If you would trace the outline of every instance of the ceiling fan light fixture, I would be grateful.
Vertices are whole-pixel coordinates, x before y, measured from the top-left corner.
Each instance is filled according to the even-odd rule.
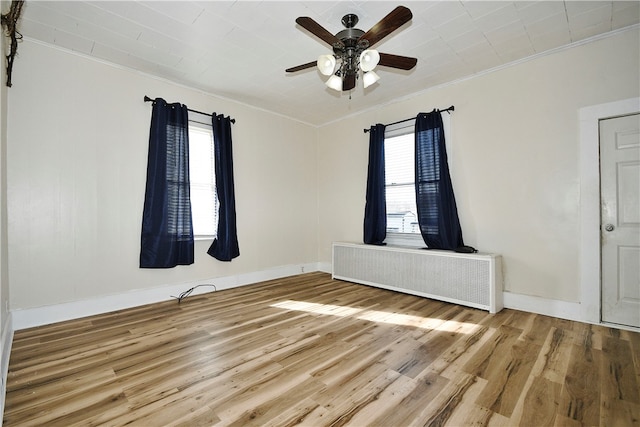
[[[372,84],[378,81],[380,78],[374,71],[368,71],[363,74],[363,87],[366,88]]]
[[[335,75],[332,75],[327,81],[325,84],[330,88],[335,90],[338,91],[342,91],[342,80],[339,76]]]
[[[380,60],[380,55],[378,51],[374,49],[367,49],[362,52],[359,59],[360,63],[360,67],[364,72],[368,72],[374,69],[378,64]]]
[[[317,68],[323,75],[328,76],[332,75],[334,71],[336,63],[336,60],[334,56],[329,54],[324,55],[319,55],[317,62]]]

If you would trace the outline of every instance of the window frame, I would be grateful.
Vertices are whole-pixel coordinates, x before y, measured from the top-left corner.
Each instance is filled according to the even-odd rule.
[[[415,248],[422,248],[427,247],[421,233],[409,233],[391,232],[387,231],[385,241],[388,245],[395,246],[399,246]],[[415,118],[411,120],[396,124],[387,126],[385,130],[385,139],[400,136],[411,134],[415,134]],[[447,153],[449,168],[451,175],[453,175],[453,168],[451,160],[453,158],[452,154],[451,137],[451,113],[442,114],[442,118],[445,136],[445,145]],[[385,182],[385,195],[387,186]]]
[[[194,240],[214,240],[217,236],[217,226],[219,219],[219,204],[216,187],[215,168],[215,157],[212,157],[212,166],[213,170],[212,195],[215,199],[214,206],[215,211],[214,215],[215,221],[213,234],[203,234],[198,232],[195,228],[195,224],[193,221],[194,211],[194,207],[192,202],[192,224],[194,227],[193,232]],[[211,152],[214,153],[214,145],[215,143],[213,134],[212,125],[203,121],[195,120],[190,117],[188,123],[190,142],[191,142],[192,128],[209,133],[211,137]],[[191,160],[192,158],[191,143],[189,149],[190,163],[190,172],[189,174],[191,199],[193,203],[193,195],[191,177],[192,179]]]

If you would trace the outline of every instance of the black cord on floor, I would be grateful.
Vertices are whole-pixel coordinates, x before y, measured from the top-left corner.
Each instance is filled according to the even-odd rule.
[[[214,288],[214,291],[218,291],[214,284],[202,284],[193,287],[183,292],[176,297],[176,296],[171,295],[172,298],[176,298],[178,301],[178,303],[181,303],[182,299],[186,298],[188,296],[197,288],[203,286],[209,286]]]

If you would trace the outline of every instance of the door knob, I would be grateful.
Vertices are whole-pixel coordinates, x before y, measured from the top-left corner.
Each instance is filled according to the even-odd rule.
[[[613,224],[606,224],[605,227],[604,227],[607,232],[609,232],[613,231],[615,227],[614,226]]]

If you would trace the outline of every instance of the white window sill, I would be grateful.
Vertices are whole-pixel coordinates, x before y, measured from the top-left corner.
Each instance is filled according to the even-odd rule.
[[[426,245],[421,234],[395,233],[388,233],[384,242],[391,246],[396,246],[416,248],[425,248]]]

